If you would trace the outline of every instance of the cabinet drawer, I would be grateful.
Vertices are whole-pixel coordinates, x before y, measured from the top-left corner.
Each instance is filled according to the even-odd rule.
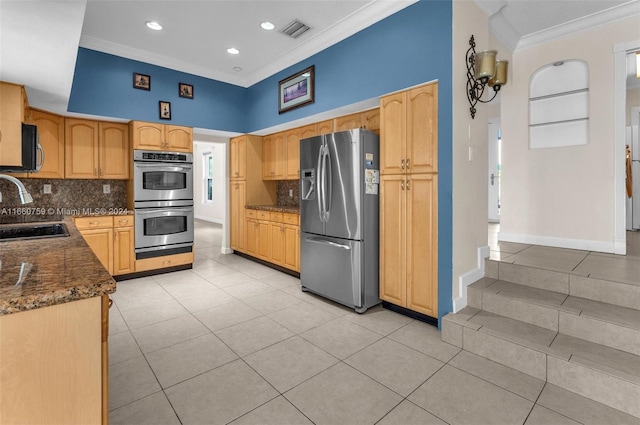
[[[135,268],[136,272],[152,270],[165,268],[193,263],[193,252],[189,253],[186,253],[138,260],[135,263]]]
[[[76,226],[79,230],[93,229],[104,228],[113,228],[113,216],[92,216],[90,217],[78,217],[74,219]]]
[[[270,218],[270,213],[267,211],[263,211],[259,210],[258,212],[257,210],[257,219],[262,220],[269,220]]]
[[[283,213],[281,212],[270,212],[269,215],[269,220],[281,223],[283,222]]]
[[[254,220],[257,216],[257,211],[255,210],[250,209],[246,209],[245,212],[245,218],[254,218]]]
[[[299,223],[299,216],[298,214],[290,213],[284,213],[283,216],[283,222],[286,224],[298,225]]]
[[[113,226],[117,228],[118,227],[129,227],[134,226],[134,216],[132,215],[122,215],[118,216],[114,216],[113,219]]]

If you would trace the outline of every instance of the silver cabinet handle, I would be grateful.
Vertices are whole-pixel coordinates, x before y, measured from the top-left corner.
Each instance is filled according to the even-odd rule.
[[[313,243],[317,243],[329,245],[333,247],[339,248],[342,249],[348,250],[352,249],[349,246],[318,238],[308,237],[310,238],[306,238],[306,241]]]

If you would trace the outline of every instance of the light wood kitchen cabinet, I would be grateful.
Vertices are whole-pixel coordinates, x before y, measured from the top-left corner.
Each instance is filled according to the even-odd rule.
[[[408,91],[397,93],[381,98],[380,117],[380,132],[381,174],[430,173],[437,172],[438,138],[438,83],[431,83]]]
[[[299,272],[300,270],[300,232],[299,225],[295,224],[284,224],[284,241],[285,247],[284,262],[283,267]]]
[[[113,276],[135,273],[135,244],[134,215],[113,216],[114,235],[113,266]]]
[[[126,124],[69,118],[65,118],[65,178],[86,179],[129,179],[130,155],[128,132],[128,128]]]
[[[230,245],[232,249],[242,252],[246,252],[246,244],[245,229],[246,225],[245,220],[246,192],[246,181],[231,181],[230,200]]]
[[[332,118],[331,120],[327,120],[323,121],[317,123],[317,135],[329,134],[333,132],[334,132],[334,121]]]
[[[262,219],[247,217],[246,222],[246,253],[257,258],[268,261],[269,259],[269,243],[270,223]]]
[[[5,166],[22,166],[22,124],[25,120],[26,113],[25,111],[27,102],[26,97],[26,93],[23,86],[2,82],[0,82],[0,165]]]
[[[191,264],[194,262],[194,255],[192,251],[187,253],[177,254],[136,260],[135,265],[135,271],[140,272],[154,270]]]
[[[193,152],[193,129],[189,127],[162,124],[137,121],[131,121],[129,124],[133,149],[166,151],[177,152]]]
[[[362,116],[361,120],[363,128],[371,131],[379,135],[380,131],[380,107],[374,109],[368,110],[361,113]]]
[[[294,271],[299,271],[299,236],[299,214],[286,213],[261,210],[247,209],[245,213],[246,221],[246,253],[255,257]]]
[[[380,299],[432,317],[438,317],[437,300],[437,174],[418,174],[406,176],[394,174],[381,176],[380,215]]]
[[[335,132],[348,130],[362,127],[362,113],[357,113],[353,114],[347,115],[335,118],[333,127]]]
[[[300,169],[299,146],[302,133],[300,127],[286,132],[284,134],[286,158],[285,165],[285,180],[295,180],[300,178]]]
[[[230,180],[246,180],[247,144],[247,136],[241,136],[230,139]]]
[[[108,311],[103,308],[103,297],[98,296],[91,298],[0,316],[0,362],[2,373],[0,383],[0,424],[106,424],[107,412],[106,398],[107,394],[107,336],[104,331],[104,325],[108,320]]]
[[[30,122],[37,125],[39,141],[44,153],[44,161],[41,168],[38,172],[32,172],[28,173],[28,178],[37,178],[60,179],[64,178],[65,169],[64,166],[64,154],[65,156],[64,144],[65,140],[64,135],[65,128],[64,117],[59,115],[35,109],[30,110]]]
[[[74,221],[79,231],[89,246],[105,268],[113,275],[114,242],[113,223],[113,216],[92,216],[88,217],[77,217]]]
[[[272,134],[263,138],[263,180],[285,180],[285,133],[283,132]]]
[[[116,216],[99,216],[75,217],[74,223],[85,240],[99,260],[112,276],[128,274],[137,271],[134,249],[134,241],[135,235],[133,215],[118,215]]]

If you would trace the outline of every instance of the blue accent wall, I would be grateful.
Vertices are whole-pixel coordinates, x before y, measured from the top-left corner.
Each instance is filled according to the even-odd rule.
[[[152,122],[161,122],[187,126],[229,131],[243,132],[245,125],[247,89],[226,83],[108,54],[83,48],[79,48],[68,108],[69,111],[94,115]],[[151,76],[151,85],[149,91],[133,88],[133,72]],[[178,94],[178,83],[185,83],[195,86],[193,99],[181,98]],[[171,103],[171,121],[159,119],[159,101],[167,101]]]
[[[170,122],[159,119],[158,100],[169,101],[172,107],[172,124],[246,133],[255,131],[334,109],[433,80],[439,80],[439,121],[438,248],[439,288],[438,293],[439,319],[452,309],[452,0],[422,0],[291,67],[247,88],[237,86],[82,48],[79,49],[68,111],[111,117],[156,122]],[[310,66],[315,65],[315,103],[278,115],[277,83],[281,80]],[[132,72],[151,75],[151,91],[132,89]],[[178,82],[194,85],[194,100],[185,99],[178,96]]]

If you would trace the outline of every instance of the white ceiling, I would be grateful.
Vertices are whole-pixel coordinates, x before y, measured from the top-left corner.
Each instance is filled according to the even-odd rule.
[[[46,1],[0,0],[0,80],[26,84],[30,103],[37,107],[61,113],[65,112],[72,81],[78,46],[84,47],[242,86],[247,87],[330,46],[415,2],[417,0],[196,0],[153,1],[149,0],[50,0]],[[475,0],[488,15],[491,31],[508,47],[514,50],[607,21],[640,14],[640,0]],[[312,28],[296,40],[277,32],[293,19],[299,19]],[[149,30],[144,23],[155,19],[165,27],[159,32]],[[265,19],[277,25],[275,31],[267,32],[258,26]],[[225,49],[232,46],[241,50],[239,55],[229,55]]]

